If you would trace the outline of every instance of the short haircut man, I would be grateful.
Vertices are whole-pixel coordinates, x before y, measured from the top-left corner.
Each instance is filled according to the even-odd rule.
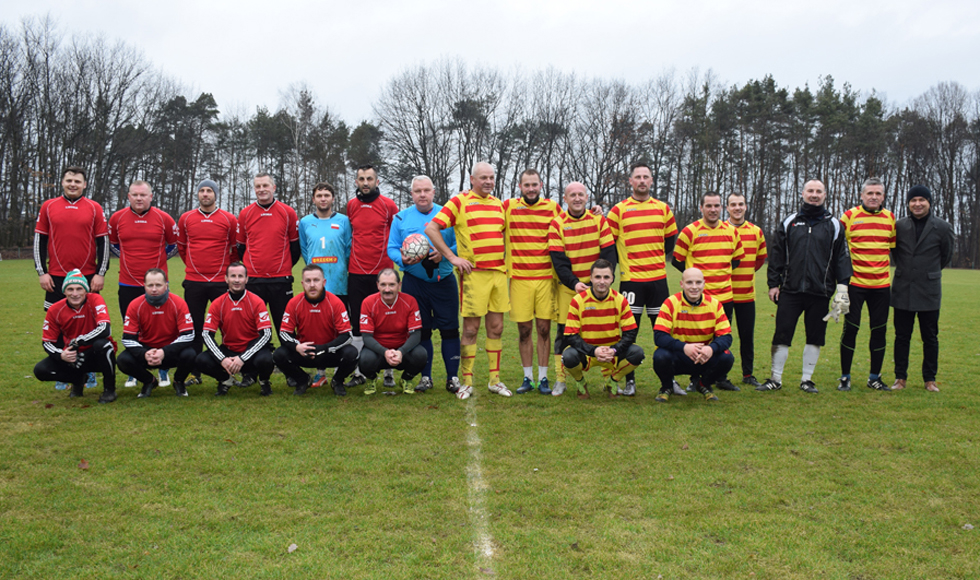
[[[736,230],[746,256],[732,270],[733,309],[728,321],[737,325],[739,340],[739,356],[742,372],[742,383],[755,387],[761,386],[754,374],[754,333],[756,316],[755,287],[756,272],[765,264],[768,253],[764,234],[760,228],[746,219],[747,208],[745,195],[734,193],[727,198],[728,221]]]

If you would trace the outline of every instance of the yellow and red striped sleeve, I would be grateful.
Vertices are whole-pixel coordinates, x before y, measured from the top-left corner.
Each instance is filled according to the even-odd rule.
[[[608,220],[611,233],[616,241],[619,263],[621,281],[643,282],[666,278],[664,240],[678,233],[673,213],[665,203],[652,197],[642,202],[631,197],[613,206],[609,213]]]
[[[507,270],[511,278],[517,279],[534,280],[549,279],[555,276],[549,252],[548,234],[550,223],[562,212],[553,200],[541,198],[532,206],[527,205],[522,197],[505,200],[503,204],[506,227]]]
[[[594,346],[611,346],[619,341],[623,333],[638,328],[625,297],[611,289],[605,299],[597,300],[590,289],[576,295],[572,299],[565,328],[565,335],[579,334],[584,342]]]
[[[590,278],[590,267],[600,256],[601,249],[607,248],[615,243],[605,218],[586,211],[581,217],[575,218],[564,212],[552,221],[549,228],[549,252],[563,252],[570,262],[573,274],[582,282],[588,282]]]
[[[503,204],[491,194],[484,198],[470,191],[451,198],[432,220],[442,228],[454,227],[455,231],[458,256],[471,262],[476,269],[507,271],[504,252],[504,234],[505,226]]]
[[[655,330],[668,333],[675,339],[691,344],[708,344],[716,337],[731,333],[731,328],[721,303],[712,297],[704,295],[700,304],[692,305],[685,300],[682,293],[678,293],[667,298],[661,308],[654,326]]]
[[[755,283],[756,273],[763,265],[767,256],[767,249],[764,235],[761,229],[754,224],[746,221],[738,226],[733,226],[738,234],[746,256],[732,272],[732,285],[734,301],[740,303],[751,302],[755,301]]]
[[[711,296],[724,303],[733,301],[732,280],[732,261],[744,259],[745,254],[735,228],[723,220],[714,228],[708,227],[701,219],[682,229],[675,246],[674,259],[685,262],[685,268],[696,268],[702,271],[705,279],[705,294]]]
[[[895,229],[895,219],[892,213],[886,209],[874,213],[866,211],[863,206],[857,206],[845,212],[841,219],[845,227],[845,233],[852,261],[853,274],[849,281],[851,285],[870,289],[887,288],[890,284],[890,249],[895,247],[896,234]]]

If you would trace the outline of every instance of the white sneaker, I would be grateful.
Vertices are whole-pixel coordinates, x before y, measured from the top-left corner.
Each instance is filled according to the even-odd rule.
[[[467,399],[471,396],[474,388],[470,385],[461,384],[456,392],[456,397],[461,400]]]
[[[508,397],[512,396],[511,391],[501,382],[496,383],[488,385],[489,391],[493,393]]]
[[[125,382],[123,387],[129,388],[133,388],[137,386],[137,382],[135,377],[131,376],[129,376]]]
[[[680,386],[676,380],[674,380],[672,386],[673,394],[681,396],[686,396],[687,392]]]
[[[560,396],[565,393],[566,387],[566,383],[563,381],[558,381],[552,389],[552,396]]]
[[[169,376],[169,369],[159,369],[158,374],[158,383],[160,387],[167,387],[171,385],[171,382]]]
[[[391,389],[396,387],[396,382],[393,373],[393,369],[387,369],[384,373],[383,387],[387,389]]]

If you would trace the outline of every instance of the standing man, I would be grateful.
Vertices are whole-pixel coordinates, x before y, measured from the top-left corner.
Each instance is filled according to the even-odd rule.
[[[130,303],[125,317],[122,342],[126,349],[118,358],[118,367],[143,384],[138,398],[150,397],[153,389],[160,383],[147,369],[176,368],[173,385],[177,396],[186,397],[185,381],[194,364],[196,354],[193,348],[194,322],[185,301],[180,297],[169,292],[169,284],[166,273],[162,269],[152,268],[144,276],[145,294]]]
[[[701,269],[690,268],[683,271],[681,281],[682,291],[667,298],[660,309],[654,331],[657,348],[654,354],[653,368],[662,384],[655,401],[667,403],[677,374],[690,374],[698,392],[708,401],[717,401],[718,397],[712,392],[711,385],[718,384],[733,365],[734,358],[729,349],[732,341],[730,324],[719,301],[705,292],[705,278]]]
[[[293,296],[292,268],[300,257],[300,250],[297,214],[293,208],[275,198],[276,186],[274,179],[267,173],[258,173],[254,179],[253,184],[256,201],[241,210],[238,217],[237,247],[243,263],[248,268],[248,291],[268,305],[275,328],[279,331],[286,305]],[[251,375],[243,381],[249,383]]]
[[[761,386],[754,375],[754,329],[756,316],[755,293],[755,283],[756,273],[764,264],[768,254],[764,234],[759,227],[745,219],[747,207],[745,197],[737,193],[728,195],[727,206],[729,217],[728,221],[737,231],[745,256],[732,271],[732,286],[734,301],[733,316],[729,316],[729,323],[734,318],[738,330],[740,359],[743,377],[741,383],[756,387]]]
[[[870,372],[867,386],[872,389],[886,391],[890,388],[880,379],[886,345],[887,324],[890,298],[890,268],[889,253],[896,244],[895,217],[889,210],[883,208],[884,186],[879,178],[869,178],[863,183],[861,193],[861,205],[847,210],[842,217],[851,260],[853,273],[848,288],[850,307],[843,326],[840,353],[841,375],[837,387],[839,391],[849,391],[851,387],[851,369],[864,303],[868,306],[870,330]]]
[[[803,202],[800,211],[790,215],[778,225],[774,236],[768,272],[769,297],[777,306],[774,334],[772,344],[772,374],[756,391],[772,391],[781,389],[782,374],[799,317],[803,314],[806,333],[800,389],[808,393],[819,392],[811,379],[825,340],[827,319],[847,313],[847,286],[852,270],[842,223],[825,209],[826,191],[823,182],[811,180],[804,184],[802,195]],[[833,294],[834,298],[830,314],[825,315],[828,300]]]
[[[79,269],[66,272],[61,291],[67,297],[50,306],[46,314],[42,332],[42,344],[48,356],[37,364],[34,369],[35,376],[42,381],[59,381],[71,385],[70,397],[82,397],[87,373],[98,372],[102,374],[104,390],[99,399],[99,403],[110,403],[116,400],[115,383],[115,345],[112,340],[109,315],[105,302],[99,294],[89,293],[89,282]]]
[[[446,373],[446,389],[452,393],[458,392],[460,385],[458,374],[460,361],[459,306],[458,286],[451,263],[432,248],[425,259],[413,262],[405,259],[400,251],[406,237],[416,233],[425,235],[425,228],[441,210],[442,206],[434,203],[434,185],[428,176],[415,176],[411,188],[414,205],[395,215],[388,241],[387,252],[390,259],[399,266],[404,274],[402,292],[415,298],[419,308],[422,322],[421,343],[427,354],[426,363],[416,390],[424,391],[432,387],[432,377],[433,347],[431,339],[433,329],[439,329],[441,337],[441,351]],[[447,228],[440,233],[444,243],[454,252],[457,248],[454,228]]]
[[[616,262],[616,246],[603,214],[586,210],[589,195],[583,183],[571,182],[566,187],[563,195],[568,209],[552,220],[548,230],[549,253],[558,282],[557,299],[557,329],[554,350],[556,366],[556,381],[552,396],[561,396],[566,388],[563,359],[565,327],[572,298],[591,287],[591,266],[600,258],[612,264],[614,271]]]
[[[360,329],[360,319],[361,305],[365,298],[377,292],[377,276],[384,268],[390,268],[394,265],[386,253],[391,224],[398,211],[397,205],[389,198],[381,195],[376,168],[370,165],[364,165],[356,169],[356,196],[347,203],[347,214],[353,234],[353,240],[350,252],[348,287],[349,304],[355,345],[360,353],[363,347]],[[348,382],[347,388],[365,383],[364,374],[357,374]],[[395,385],[386,381],[386,386],[390,387]]]
[[[425,233],[435,248],[459,270],[461,305],[460,310],[464,320],[461,347],[462,386],[457,393],[457,398],[466,399],[472,394],[473,374],[477,347],[476,342],[482,318],[486,318],[486,350],[489,366],[489,392],[511,397],[511,392],[500,379],[503,315],[510,308],[508,294],[504,248],[505,221],[502,202],[492,195],[495,185],[495,168],[487,162],[476,162],[471,173],[471,190],[453,197],[426,227]],[[455,228],[459,255],[453,252],[442,238],[440,231],[451,227]]]
[[[522,394],[538,389],[541,394],[551,394],[547,377],[549,352],[551,348],[551,322],[556,316],[556,287],[547,234],[550,223],[561,214],[561,210],[553,200],[540,198],[542,184],[538,171],[528,168],[521,174],[519,184],[522,197],[509,199],[503,202],[506,230],[507,265],[510,279],[511,320],[517,323],[519,332],[519,349],[524,375],[523,383],[515,392]],[[533,331],[537,335],[536,346],[538,365],[538,381],[534,383],[532,363],[535,349],[531,337]]]
[[[177,253],[177,227],[173,218],[161,210],[151,206],[153,195],[150,185],[145,181],[137,180],[130,185],[128,195],[129,207],[118,210],[109,219],[108,230],[112,253],[119,256],[119,283],[118,300],[121,313],[125,317],[130,303],[144,294],[143,281],[147,271],[155,267],[167,273],[167,259]],[[167,369],[161,369],[159,373],[161,387],[170,385]],[[136,379],[130,375],[125,387],[136,387]]]
[[[702,272],[703,293],[711,297],[722,305],[726,317],[730,322],[734,309],[734,297],[732,283],[732,272],[746,256],[738,234],[733,226],[721,220],[721,195],[716,192],[706,192],[701,197],[700,210],[703,218],[687,226],[680,232],[673,253],[673,264],[681,273],[690,268],[695,268]],[[727,369],[717,380],[716,387],[728,391],[740,391],[738,387],[727,379]]]
[[[569,306],[565,329],[565,341],[567,345],[563,352],[563,364],[576,382],[579,398],[590,398],[584,374],[594,363],[602,367],[606,381],[604,389],[609,397],[616,397],[619,391],[618,381],[639,366],[644,358],[643,349],[635,344],[638,329],[628,303],[622,295],[611,289],[614,278],[614,265],[600,258],[590,268],[590,287],[573,297]]]
[[[922,375],[926,391],[939,392],[935,377],[938,371],[938,326],[942,286],[941,282],[942,270],[951,264],[953,252],[953,233],[950,224],[931,213],[932,193],[926,186],[916,185],[909,190],[907,197],[910,216],[900,219],[896,226],[896,244],[892,254],[896,266],[891,295],[891,303],[894,308],[895,341],[894,348],[895,372],[896,379],[891,389],[898,390],[906,387],[910,343],[916,317],[918,317],[920,335],[923,342]]]
[[[677,231],[674,215],[667,204],[651,196],[652,176],[650,167],[644,163],[637,163],[632,168],[629,181],[633,195],[610,209],[607,219],[616,244],[621,278],[619,292],[627,298],[638,326],[645,311],[654,324],[661,305],[669,294],[666,277],[666,256],[672,253],[676,241]],[[633,396],[636,390],[635,377],[632,373],[627,376],[622,395]]]
[[[400,276],[393,268],[385,268],[377,277],[378,292],[365,299],[361,312],[361,323],[364,348],[361,352],[360,365],[368,382],[364,395],[374,394],[378,387],[375,380],[380,369],[395,369],[403,371],[395,385],[406,394],[414,394],[414,390],[411,381],[426,365],[427,352],[420,344],[422,322],[417,303],[413,297],[401,292]]]
[[[282,345],[274,352],[274,362],[296,385],[294,395],[304,395],[310,384],[310,377],[302,368],[337,368],[330,384],[336,396],[346,396],[344,381],[356,368],[358,357],[356,349],[352,345],[349,316],[346,307],[339,298],[326,290],[323,270],[317,264],[309,264],[302,271],[303,295],[294,297],[287,305],[280,334]]]
[[[272,326],[265,303],[255,294],[247,290],[248,270],[242,263],[234,262],[227,269],[225,278],[229,291],[211,303],[204,325],[204,341],[208,350],[197,355],[195,365],[204,373],[218,380],[217,396],[225,396],[234,382],[232,375],[238,373],[250,373],[258,376],[262,396],[272,395],[270,378],[274,368],[273,353],[270,343]],[[217,345],[216,335],[220,330],[223,344]]]
[[[185,278],[182,284],[187,306],[194,322],[194,334],[192,344],[195,354],[201,354],[203,343],[203,326],[208,304],[227,292],[227,285],[223,279],[228,265],[238,260],[236,243],[237,229],[237,218],[231,213],[217,207],[217,196],[220,190],[216,182],[206,178],[197,187],[199,207],[181,215],[177,223],[177,249],[185,265]],[[186,380],[185,386],[200,384],[200,373],[196,370],[194,375]]]
[[[348,286],[348,261],[351,249],[352,233],[350,222],[347,216],[334,211],[335,190],[332,185],[325,182],[319,182],[313,186],[312,199],[315,211],[301,219],[299,225],[299,236],[301,252],[306,264],[319,266],[323,271],[325,291],[336,297],[348,308],[347,298]],[[326,381],[326,374],[319,368],[311,386],[320,388]]]

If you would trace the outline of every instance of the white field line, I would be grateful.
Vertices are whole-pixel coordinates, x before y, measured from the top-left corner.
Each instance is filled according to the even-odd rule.
[[[489,569],[493,556],[493,539],[489,532],[489,515],[486,509],[485,503],[487,491],[489,487],[483,477],[482,465],[481,441],[478,431],[475,397],[470,397],[467,402],[466,411],[467,434],[466,441],[470,451],[470,463],[467,467],[468,497],[468,505],[474,540],[474,549],[477,561],[477,577],[485,577],[479,569]]]

